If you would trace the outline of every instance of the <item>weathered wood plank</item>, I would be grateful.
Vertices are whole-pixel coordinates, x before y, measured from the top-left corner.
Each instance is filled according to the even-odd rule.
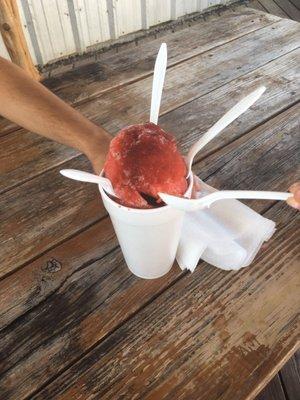
[[[291,358],[284,366],[281,370],[279,374],[280,375],[285,392],[287,395],[287,400],[296,400],[299,398],[300,388],[300,377],[295,355],[294,354]]]
[[[292,2],[284,0],[274,0],[274,1],[279,7],[283,9],[290,18],[296,21],[300,22],[300,10],[294,6],[294,5]]]
[[[106,336],[111,330],[164,289],[180,275],[179,269],[174,269],[166,276],[161,279],[145,282],[133,276],[125,265],[119,248],[107,257],[86,266],[80,267],[63,282],[44,305],[42,304],[9,327],[9,333],[14,325],[15,333],[9,336],[7,328],[1,332],[2,345],[1,358],[4,357],[5,362],[2,366],[1,374],[8,368],[13,369],[3,374],[0,384],[2,394],[8,399],[16,396],[20,399],[29,394],[76,358],[81,356],[83,352],[100,338]],[[11,380],[13,374],[20,385],[16,386]],[[18,336],[18,344],[15,348],[16,354],[12,354],[15,341]],[[34,342],[40,350],[33,352]],[[21,360],[21,354],[24,350],[24,364]],[[40,364],[42,359],[46,360],[45,355],[48,362]],[[69,352],[70,358],[65,358]],[[30,338],[27,336],[31,330]],[[81,330],[85,332],[82,337]]]
[[[78,269],[82,268],[82,266],[91,264],[99,260],[115,248],[118,244],[109,218],[105,217],[104,219],[96,223],[89,228],[66,241],[39,257],[34,261],[9,276],[5,279],[0,281],[0,301],[1,305],[0,316],[0,330],[2,329],[21,315],[37,305],[57,290],[68,277]]]
[[[268,13],[275,15],[282,18],[289,18],[289,16],[273,1],[275,0],[259,0],[260,4],[266,9]]]
[[[260,11],[264,12],[268,12],[266,8],[264,7],[263,6],[258,0],[252,0],[250,4],[249,5],[250,8],[253,8]]]
[[[278,189],[283,183],[278,177],[278,173],[288,176],[290,180],[297,179],[297,165],[293,162],[292,158],[299,150],[300,145],[296,138],[299,125],[299,118],[295,116],[300,113],[300,105],[299,103],[292,107],[253,131],[215,153],[211,156],[196,164],[194,168],[195,173],[204,179],[210,184],[220,189],[231,189],[232,185],[242,190],[251,189],[254,185],[257,190],[262,190],[266,189],[266,184],[274,190]],[[285,190],[286,186],[280,189]]]
[[[95,222],[104,216],[105,212],[99,196],[97,185],[82,184],[78,185],[71,181],[63,178],[59,173],[58,167],[29,182],[2,195],[0,201],[3,206],[0,211],[0,218],[2,222],[1,237],[3,261],[0,268],[2,273],[6,273],[17,267],[25,262],[64,240],[71,235]],[[66,168],[74,167],[84,170],[89,170],[90,166],[88,161],[81,155],[75,162],[71,161],[64,164]]]
[[[126,84],[152,74],[154,60],[161,42],[167,40],[169,56],[169,67],[188,58],[196,55],[251,32],[278,21],[277,17],[268,15],[238,7],[235,11],[225,11],[221,17],[217,15],[210,16],[207,21],[194,23],[192,27],[175,32],[162,33],[158,39],[148,38],[139,42],[138,49],[134,46],[120,46],[117,53],[113,50],[100,55],[99,59],[77,67],[71,71],[49,79],[45,79],[43,83],[63,99],[74,105],[97,95],[104,91],[110,90],[114,87]],[[16,125],[0,117],[0,137],[19,128]],[[190,46],[185,46],[186,40]]]
[[[240,87],[235,84],[229,88],[225,87],[220,93],[217,91],[208,97],[197,100],[197,104],[190,103],[176,111],[176,115],[171,114],[167,115],[162,118],[163,126],[167,126],[168,130],[176,128],[175,132],[184,149],[187,149],[196,139],[199,134],[198,130],[202,131],[210,126],[213,122],[215,118],[215,114],[217,111],[220,115],[225,111],[228,106],[228,98],[235,102],[235,96],[239,97]],[[207,152],[205,149],[200,156],[202,159],[211,149],[216,150],[216,146],[221,147],[237,136],[242,134],[243,130],[247,130],[255,125],[256,120],[262,120],[263,116],[268,116],[269,104],[273,106],[279,103],[285,104],[280,96],[277,102],[277,94],[272,91],[273,85],[270,89],[269,95],[272,101],[264,101],[255,111],[255,115],[246,114],[244,119],[232,127],[222,136],[217,141],[216,145],[209,146]],[[256,83],[253,75],[250,75],[247,80],[243,79],[243,84],[252,82]],[[5,299],[13,300],[12,288],[10,288],[10,296],[3,295],[2,304]],[[70,186],[70,191],[74,198],[74,192],[79,186],[73,183],[74,187]],[[15,293],[16,299],[22,301],[23,297],[19,293],[18,287]],[[24,277],[28,272],[21,273],[19,279],[25,284]],[[88,198],[89,192],[86,185],[82,185]],[[5,283],[0,289],[0,293],[5,294]],[[290,66],[283,64],[285,70],[287,69],[293,73],[293,69],[287,67]],[[264,82],[267,77],[260,73],[259,75]],[[29,295],[23,286],[23,293],[25,297]],[[286,86],[287,77],[282,77],[282,81]],[[30,280],[28,289],[35,286]],[[291,59],[295,61],[297,66],[297,59],[291,54]],[[5,325],[5,317],[2,313],[1,319]],[[199,119],[199,115],[206,115],[205,119]],[[274,78],[270,71],[269,76],[272,82]],[[96,192],[93,190],[89,196],[93,196]],[[46,258],[51,259],[51,251]],[[175,128],[174,120],[178,121]],[[42,179],[47,181],[47,175]],[[272,67],[266,67],[271,71]],[[74,206],[74,199],[71,206]],[[49,179],[54,179],[54,175]],[[278,72],[277,67],[274,71]],[[271,112],[279,111],[276,109]],[[213,113],[209,112],[214,109]],[[185,118],[187,122],[183,122]],[[54,192],[58,191],[54,188]],[[41,185],[38,182],[37,186]]]
[[[168,68],[178,63],[212,49],[278,21],[277,17],[255,12],[245,9],[241,11],[239,7],[236,11],[226,11],[219,15],[212,15],[205,21],[198,22],[187,28],[173,32],[169,32],[149,41],[141,41],[137,47],[118,47],[118,53],[109,52],[99,55],[99,60],[75,69],[60,76],[43,81],[45,85],[66,101],[73,103],[77,103],[116,87],[143,78],[152,74],[154,62],[158,49],[162,41],[168,42]]]
[[[265,84],[270,84],[270,88],[276,92],[281,87],[288,96],[290,101],[299,98],[297,76],[299,74],[296,61],[300,57],[298,52],[293,56],[268,64],[273,59],[299,46],[300,36],[300,28],[297,23],[290,21],[282,21],[253,34],[253,37],[247,35],[241,38],[170,69],[167,78],[162,105],[161,112],[166,113],[183,104],[204,95],[228,82],[254,70],[267,63],[268,65],[250,78]],[[78,154],[76,151],[68,149],[43,138],[37,138],[35,134],[21,130],[2,138],[0,149],[0,155],[3,173],[0,182],[2,190],[6,190]],[[125,125],[147,120],[149,112],[152,82],[152,77],[150,77],[101,96],[93,101],[81,106],[81,112],[113,133]],[[280,69],[283,76],[281,80],[278,75]],[[276,98],[281,102],[283,107],[283,99]],[[276,86],[272,78],[277,80]],[[285,108],[290,103],[285,102]],[[27,151],[20,151],[23,147]],[[289,94],[294,91],[294,95]]]
[[[6,244],[0,250],[3,262],[1,272],[5,274],[14,269],[44,251],[97,220],[104,215],[97,198],[98,196],[97,188],[91,185],[75,183],[60,177],[56,168],[33,181],[25,184],[3,195],[0,200],[3,217],[2,242]],[[265,83],[267,71],[269,69],[269,81],[272,88],[266,102],[262,99],[263,108],[253,108],[259,110],[259,115],[248,113],[226,130],[226,134],[222,135],[200,155],[202,157],[214,148],[215,149],[241,135],[247,130],[252,128],[265,118],[279,111],[288,103],[295,100],[297,93],[290,84],[294,80],[290,76],[278,78],[282,70],[291,64],[275,64],[274,75],[270,63],[261,75],[259,70],[256,75],[250,75],[237,81],[231,82],[229,86],[225,86],[218,91],[213,92],[208,96],[199,100],[196,104],[190,103],[183,109],[178,109],[171,115],[161,118],[161,123],[176,134],[178,139],[185,151],[198,136],[200,131],[208,128],[216,119],[216,111],[220,117],[228,108],[228,97],[233,98],[232,105],[240,98],[244,90],[251,90],[252,86],[260,82]],[[89,169],[89,163],[81,157],[64,164],[64,167],[71,167],[81,169]],[[49,195],[55,193],[55,199],[49,202]],[[88,204],[89,216],[83,214]],[[81,211],[82,218],[76,218],[76,214]],[[279,85],[272,84],[275,80]],[[34,199],[30,194],[34,192]],[[273,93],[273,87],[277,88]],[[14,240],[14,234],[18,236]]]
[[[278,374],[276,374],[274,378],[268,384],[256,398],[255,400],[288,400],[290,399],[286,399],[281,383],[280,378]]]
[[[234,122],[206,147],[201,152],[196,158],[198,160],[219,149],[265,121],[299,101],[297,77],[300,77],[300,73],[298,67],[300,60],[300,50],[298,49],[266,65],[227,84],[222,87],[187,104],[182,106],[171,112],[164,115],[160,118],[160,122],[165,129],[174,132],[183,152],[187,152],[191,145],[232,106],[246,93],[261,85],[265,85],[267,90],[251,109],[241,116],[238,120]],[[177,121],[174,126],[174,119]]]
[[[297,368],[300,375],[300,350],[299,350],[297,351],[296,351],[294,355],[296,362]]]
[[[10,121],[0,116],[0,139],[2,135],[3,136],[4,136],[10,133],[15,131],[16,130],[20,128],[17,125]]]
[[[126,277],[123,281],[123,278],[119,279],[119,271],[117,270],[117,274],[113,280],[115,284],[112,288],[112,292],[109,293],[107,299],[107,293],[106,291],[102,299],[99,299],[98,294],[98,290],[102,290],[102,288],[111,288],[111,284],[110,280],[106,281],[107,276],[110,272],[111,268],[122,264],[122,266],[124,265],[122,261],[118,261],[115,257],[111,264],[104,264],[104,275],[99,276],[98,271],[93,270],[90,277],[86,277],[85,272],[85,268],[87,268],[87,265],[83,265],[82,268],[78,267],[77,270],[73,276],[65,275],[63,280],[66,280],[66,283],[60,281],[61,287],[58,287],[57,292],[62,297],[56,296],[54,306],[57,306],[56,310],[50,306],[50,315],[48,314],[49,308],[49,303],[41,310],[42,314],[42,318],[39,320],[40,314],[37,316],[33,314],[27,314],[24,318],[25,323],[28,322],[28,318],[33,318],[33,315],[35,316],[34,320],[33,327],[36,328],[36,333],[41,328],[40,324],[43,319],[47,314],[49,315],[48,319],[44,320],[48,329],[48,331],[45,331],[45,337],[41,332],[35,334],[40,337],[39,338],[38,344],[47,345],[44,341],[50,331],[50,327],[52,323],[56,324],[57,311],[66,306],[66,310],[62,316],[64,320],[66,328],[72,327],[73,322],[77,316],[78,307],[82,309],[82,315],[86,323],[86,317],[90,317],[90,310],[93,310],[93,306],[97,308],[104,303],[105,308],[107,305],[106,301],[109,301],[116,296],[116,292],[121,284],[126,290],[127,288],[128,281]],[[43,360],[48,360],[47,356],[44,358],[42,357],[39,362],[35,360],[34,368],[38,368],[41,369],[41,372],[40,377],[46,378],[49,377],[49,364],[45,365],[45,369],[41,368],[41,364],[43,364]],[[86,325],[81,325],[80,328],[87,327],[86,332],[89,337],[90,342],[96,338],[94,337],[92,338],[90,337],[98,333],[89,329],[92,325],[94,328],[94,320],[92,317]],[[78,351],[82,351],[82,333],[79,331],[77,331],[77,336],[73,337],[78,340],[71,343],[74,345],[73,350],[75,354],[77,350],[76,344],[80,350]],[[77,304],[72,304],[73,298],[71,297],[68,298],[71,299],[70,303],[64,301],[65,290],[70,290],[71,294],[75,292],[75,299],[77,295],[80,300]],[[24,344],[25,345],[28,351],[32,350],[35,347],[28,347],[24,343],[32,331],[28,330],[27,338],[23,330],[20,336],[21,340],[20,341],[21,348]],[[50,291],[55,297],[56,293],[57,283],[56,281],[51,287],[52,281],[52,277],[47,280],[50,286]],[[62,361],[67,362],[64,359],[64,355],[59,354],[59,349],[54,346],[58,353],[58,357],[62,357],[53,367],[53,371],[57,366],[61,368]],[[111,322],[111,317],[114,311],[115,310],[110,309],[106,315],[106,323],[108,326]],[[139,305],[138,303],[145,292],[141,291],[136,293],[136,288],[132,290],[134,290],[136,297],[136,304]],[[166,286],[158,286],[154,291],[155,295],[158,293],[156,292],[164,289],[172,280],[163,283]],[[82,259],[86,259],[89,264],[92,260],[86,256],[86,249],[83,248],[81,255],[82,255]],[[93,284],[99,277],[99,280],[103,279],[102,283],[104,282],[103,286],[100,285],[94,288]],[[60,335],[59,331],[60,327],[55,326],[54,331],[52,328],[52,333]],[[79,280],[82,284],[77,292],[77,280]],[[19,369],[17,365],[14,371],[18,377]],[[116,312],[116,319],[120,318],[117,312],[120,310],[118,305]],[[284,182],[284,178],[282,178],[281,182],[277,183],[279,187]],[[16,384],[15,375],[10,375],[14,381],[14,385]],[[44,284],[46,285],[40,287],[42,291],[48,286],[48,284]],[[283,166],[283,173],[288,170],[286,166]],[[124,304],[124,308],[126,307],[127,303],[124,302],[124,297],[121,299]],[[90,294],[95,295],[94,299],[90,299]],[[53,343],[50,343],[51,351],[53,351]],[[290,146],[286,146],[287,151],[291,150]],[[89,294],[90,287],[88,285],[92,284],[92,289]],[[126,310],[122,309],[121,313],[125,314]],[[24,379],[25,381],[28,376],[24,374]],[[92,247],[95,251],[95,241]],[[96,323],[101,324],[102,320],[101,319]],[[38,377],[34,374],[33,374],[33,379]],[[15,344],[14,349],[15,349],[19,346]],[[149,289],[150,295],[153,295],[153,291],[152,293]],[[58,346],[61,350],[60,344],[58,342]],[[125,294],[129,293],[126,291],[123,296],[126,296]],[[127,316],[122,315],[122,319]],[[40,373],[37,369],[36,374]],[[10,387],[8,384],[5,389]],[[117,321],[113,323],[115,323],[117,327]],[[99,334],[103,335],[103,331]],[[69,336],[67,340],[71,340]],[[67,349],[71,350],[71,346]],[[22,386],[19,390],[23,390]],[[229,179],[227,174],[226,176],[228,180]],[[77,241],[78,245],[81,242]],[[98,324],[97,329],[100,329]],[[48,270],[47,273],[52,272]],[[60,322],[62,325],[62,318]],[[283,155],[283,149],[281,153]],[[67,358],[68,356],[64,353]],[[96,255],[96,250],[94,254]],[[80,264],[78,262],[77,266]],[[44,290],[49,290],[47,288]],[[66,344],[64,342],[63,346]],[[271,143],[274,145],[274,142]],[[45,353],[42,354],[45,356]],[[40,278],[42,279],[42,275]],[[47,322],[49,325],[47,326]],[[56,328],[58,331],[57,333]],[[30,379],[31,377],[27,378]],[[63,196],[63,194],[60,195]],[[68,220],[71,221],[71,219]],[[95,315],[92,316],[95,317]],[[17,352],[18,354],[18,348]]]
[[[29,132],[24,129],[20,129],[1,138],[0,163],[0,193],[9,189],[21,183],[26,181],[32,177],[38,175],[51,168],[79,155],[79,151],[61,144],[44,138],[36,134]],[[15,156],[19,153],[19,157]]]
[[[291,3],[299,10],[300,10],[300,1],[298,0],[290,0]]]
[[[3,306],[0,312],[2,325],[5,325],[45,297],[52,287],[50,284],[39,291],[39,296],[36,292],[36,288],[39,284],[41,279],[40,274],[40,269],[42,265],[46,265],[49,260],[53,257],[53,253],[51,249],[44,256],[31,264],[17,274],[12,275],[8,281],[2,281],[0,285],[1,303]],[[69,199],[63,207],[61,203],[59,203],[56,210],[52,203],[50,209],[48,214],[47,206],[42,218],[37,218],[25,207],[20,209],[20,216],[23,212],[23,219],[28,219],[28,223],[24,228],[24,233],[32,225],[37,227],[40,236],[46,236],[45,241],[52,237],[52,229],[41,232],[42,227],[41,224],[42,220],[44,225],[48,223],[48,218],[54,217],[56,222],[66,215],[71,217],[66,221],[72,221],[76,219],[77,224],[81,223],[76,218],[77,209],[73,206],[78,195],[75,191],[79,190],[83,192],[79,196],[79,207],[81,203],[84,204],[84,198],[86,198],[86,203],[90,204],[93,200],[94,196],[98,196],[97,189],[93,186],[71,182],[57,181],[57,170],[54,174],[50,173],[50,176],[43,176],[42,179],[38,178],[38,182],[33,182],[23,190],[18,189],[16,194],[8,202],[12,203],[12,208],[16,209],[14,202],[16,198],[24,198],[25,193],[32,191],[31,187],[41,187],[42,192],[44,190],[41,186],[41,182],[47,182],[48,178],[52,182],[56,182],[53,192],[56,193],[61,185],[66,192],[66,196],[70,193]],[[97,230],[102,233],[103,229],[99,224],[82,235],[82,242],[91,242],[91,257],[86,259],[81,254],[80,239],[74,238],[66,246],[70,246],[79,249],[79,253],[74,253],[75,259],[88,261],[94,257],[93,251],[99,251],[96,244],[96,249],[92,250],[93,246],[91,240]],[[3,253],[1,258],[11,262],[11,269],[13,269],[16,262],[18,266],[20,262],[19,254],[21,253],[21,260],[25,259],[22,252],[23,245],[16,241],[12,246],[7,255],[16,254],[12,259],[7,259]],[[253,121],[252,116],[249,122],[248,117],[242,121],[242,124],[238,124],[227,131],[225,136],[229,139],[242,132],[241,127],[246,129],[255,123],[255,115]],[[182,135],[181,142],[184,148],[186,142],[198,123],[201,129],[204,120],[193,120],[188,117],[186,127],[186,135]],[[56,239],[62,237],[66,227],[69,235],[70,223],[65,223],[65,218],[62,223],[58,226],[54,236],[54,242],[50,242],[51,246],[57,244]],[[206,129],[211,123],[210,119],[214,115],[209,115],[209,109],[213,109],[213,102],[206,100],[203,102],[206,108],[201,112],[194,115],[206,115],[208,119]],[[39,209],[41,204],[49,198],[42,193],[31,200],[31,204],[34,209]],[[209,160],[206,165],[200,163],[197,169],[203,179],[212,175],[213,171],[208,169]],[[225,89],[223,95],[227,95],[234,100],[234,93],[239,94],[239,89],[234,85],[230,90]],[[104,216],[103,208],[99,208],[100,215],[93,214],[89,223],[95,223],[100,216]],[[169,124],[173,121],[180,121],[180,113],[177,117],[169,118],[166,122],[171,129],[175,127]],[[56,274],[55,277],[59,277],[62,272],[62,278],[69,274],[68,267],[65,267],[60,274]],[[69,258],[61,260],[61,256],[57,257],[62,261],[62,265],[70,265]],[[35,243],[35,234],[33,237],[28,239],[26,248],[30,246],[31,242]],[[63,253],[67,251],[63,249],[65,248],[63,244],[54,250],[61,254],[60,247]],[[224,151],[217,153],[213,162],[215,165],[216,161]],[[217,104],[216,111],[223,101],[212,100]],[[108,237],[110,237],[111,231],[110,225],[105,225],[108,230]],[[257,112],[266,112],[268,105],[262,107],[262,111],[254,111]],[[98,199],[94,199],[95,203],[95,210],[97,210]],[[222,163],[218,163],[217,168],[221,168]],[[21,295],[19,286],[20,282],[22,285]],[[71,165],[80,168],[81,164]],[[27,298],[31,298],[30,302],[26,303]],[[233,149],[236,144],[232,144],[230,148]],[[247,142],[248,138],[244,138],[243,142]],[[221,160],[227,161],[222,156]],[[73,227],[78,229],[78,224]],[[24,254],[29,257],[31,255],[26,253]],[[7,288],[9,288],[9,297],[8,295]],[[271,94],[272,99],[276,98]],[[254,145],[259,145],[256,141]],[[73,264],[74,269],[77,264]],[[25,218],[26,212],[29,212]],[[33,253],[35,256],[39,253]],[[279,120],[277,116],[276,122]],[[79,228],[84,228],[84,225]]]
[[[200,132],[204,132],[216,119],[226,111],[229,106],[237,101],[243,91],[248,92],[253,87],[263,83],[270,87],[264,96],[253,109],[253,113],[249,112],[228,128],[216,141],[201,152],[200,158],[207,156],[210,152],[215,151],[245,132],[253,128],[257,123],[280,111],[284,107],[295,100],[295,71],[300,58],[291,53],[279,60],[237,81],[231,83],[212,93],[182,107],[171,113],[166,115],[161,118],[162,125],[170,131],[174,130],[183,150],[187,150],[198,137]],[[34,291],[35,286],[30,279],[26,280],[24,276],[28,276],[30,269],[26,268],[26,272],[11,277],[9,283],[0,283],[0,293],[3,293],[2,304],[7,300],[11,301],[15,297],[18,305]],[[85,196],[89,198],[96,194],[95,188],[83,184],[69,183],[68,189],[75,197],[75,192],[81,184]],[[0,314],[4,325],[10,320],[26,309],[24,305],[19,308],[15,306],[15,315],[10,306],[3,306],[2,310],[10,309],[7,321],[5,314]],[[16,290],[10,290],[10,297],[6,296],[6,285],[11,288],[15,287],[14,279],[23,283],[22,297],[17,284]],[[21,252],[19,248],[10,251],[17,255]],[[18,197],[23,198],[22,190],[18,191]],[[89,233],[83,240],[89,242]],[[44,258],[51,259],[51,252]],[[64,181],[59,181],[57,185],[64,185]],[[63,214],[70,213],[64,207]],[[56,176],[51,174],[51,180],[55,180]],[[47,176],[43,176],[43,180],[48,180]],[[69,200],[73,207],[74,200]],[[39,220],[33,223],[40,225]],[[56,221],[60,218],[56,213]],[[225,100],[230,97],[230,102]],[[40,181],[35,185],[40,186]],[[276,80],[277,84],[271,84]],[[60,229],[65,227],[64,223]],[[47,214],[43,217],[47,219]],[[25,306],[29,307],[31,303]]]
[[[105,399],[117,398],[132,399],[202,399],[219,400],[252,398],[253,391],[266,380],[269,374],[296,346],[299,325],[296,318],[300,302],[298,287],[299,283],[297,252],[300,246],[296,220],[291,220],[277,234],[276,238],[260,256],[252,267],[236,273],[221,271],[204,264],[198,267],[193,275],[186,275],[157,298],[59,377],[33,398],[38,399],[100,398]],[[280,215],[284,215],[284,210],[278,206]]]
[[[57,254],[55,249],[32,263],[32,270],[27,273],[28,279],[35,279],[34,289],[39,289],[29,293],[30,307],[35,306],[31,311],[18,319],[2,331],[0,335],[3,350],[2,357],[6,360],[3,370],[10,369],[2,377],[2,390],[7,399],[16,397],[20,399],[29,394],[41,385],[48,379],[77,358],[135,312],[182,275],[179,269],[173,269],[170,274],[160,280],[146,283],[133,277],[126,268],[118,250],[99,260],[92,261],[97,253],[96,241],[91,242],[90,257],[84,244],[89,236],[84,232],[81,237],[83,249],[79,261],[74,263],[80,253],[80,239],[71,240],[64,248],[59,248]],[[237,164],[237,168],[242,169],[240,158],[241,151],[247,157],[251,152],[253,165],[258,162],[264,163],[264,156],[259,151],[255,151],[257,144],[263,142],[278,159],[278,168],[274,170],[271,179],[272,163],[266,166],[267,170],[264,177],[251,179],[252,188],[262,180],[265,186],[274,178],[278,186],[285,186],[293,177],[296,160],[295,152],[288,143],[290,136],[294,131],[294,121],[298,113],[298,108],[293,107],[294,117],[289,109],[285,114],[286,120],[280,115],[256,130],[256,135],[249,134],[236,141],[241,150],[233,148],[223,156],[223,150],[219,152],[218,174],[220,181],[223,175],[228,181],[231,169],[231,188],[237,188],[240,182],[235,182],[236,170],[233,165]],[[63,265],[62,270],[53,274],[38,269],[49,261],[50,254]],[[280,151],[275,146],[272,133],[274,126],[278,126],[278,130],[285,131],[286,139]],[[7,288],[6,293],[10,293],[9,284],[21,285],[23,276],[21,270],[3,281]],[[282,220],[280,212],[273,217],[283,226],[296,214],[286,206],[282,206],[288,212]],[[267,205],[257,202],[252,204],[258,210],[263,210]],[[285,167],[287,150],[290,154],[289,169]],[[20,303],[10,304],[10,309],[23,307]],[[203,171],[203,164],[199,163],[198,172]],[[283,139],[275,134],[277,144]],[[256,173],[255,169],[246,168],[251,173]],[[17,294],[17,286],[11,292]],[[30,284],[26,283],[25,290],[29,288]],[[227,169],[227,165],[231,162],[231,168]],[[25,301],[23,311],[28,306]],[[208,170],[207,177],[212,172]],[[288,124],[289,132],[285,129]],[[246,144],[248,136],[248,150]],[[48,360],[47,364],[41,360]],[[38,306],[36,302],[41,302]]]
[[[104,91],[116,86],[126,84],[152,74],[154,59],[161,41],[168,41],[169,57],[169,66],[173,65],[197,54],[209,50],[226,42],[270,24],[278,20],[278,18],[238,7],[236,11],[228,10],[222,13],[222,18],[217,14],[209,17],[207,21],[194,23],[193,26],[174,33],[170,32],[164,33],[157,39],[151,38],[150,42],[146,39],[139,42],[139,47],[120,46],[117,53],[113,50],[100,55],[98,61],[94,60],[77,67],[73,70],[49,79],[45,79],[43,83],[63,99],[73,104],[84,101]],[[5,119],[0,117],[0,137],[18,129],[18,126]],[[184,44],[185,39],[192,45],[188,49]],[[192,35],[189,33],[191,28]]]

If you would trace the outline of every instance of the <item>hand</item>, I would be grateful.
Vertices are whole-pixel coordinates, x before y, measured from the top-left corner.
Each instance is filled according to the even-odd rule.
[[[87,133],[85,141],[84,152],[90,161],[93,167],[94,172],[98,175],[103,168],[107,154],[108,154],[110,142],[112,138],[103,128],[98,127],[92,132]]]
[[[299,210],[300,210],[300,181],[299,181],[290,186],[289,190],[293,195],[293,197],[288,198],[287,202],[290,206]]]

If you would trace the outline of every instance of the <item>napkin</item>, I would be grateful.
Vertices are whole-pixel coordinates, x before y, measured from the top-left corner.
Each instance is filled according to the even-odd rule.
[[[214,203],[208,208],[186,213],[184,218],[179,245],[177,251],[176,259],[181,269],[189,269],[192,273],[201,259],[219,268],[226,270],[238,270],[249,265],[253,260],[264,242],[270,239],[275,231],[275,222],[263,217],[249,207],[237,200],[231,199],[224,199]],[[197,176],[193,178],[198,181],[201,190],[197,192],[195,197],[199,198],[217,190],[201,181]]]

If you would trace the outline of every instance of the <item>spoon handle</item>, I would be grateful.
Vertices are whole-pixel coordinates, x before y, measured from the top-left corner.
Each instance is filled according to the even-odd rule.
[[[232,122],[236,119],[256,102],[266,89],[266,87],[262,86],[257,89],[245,97],[234,106],[211,127],[191,148],[188,154],[187,159],[189,170],[191,170],[193,160],[195,156],[201,149],[224,129]]]
[[[201,203],[201,200],[211,204],[218,200],[227,199],[254,199],[277,200],[286,200],[293,195],[288,192],[263,191],[236,190],[223,190],[216,192],[212,193],[204,197],[199,199],[199,203]]]
[[[110,180],[104,177],[99,176],[83,171],[72,169],[64,169],[59,172],[64,176],[74,180],[84,182],[95,183],[102,186],[102,187],[106,192],[115,197],[118,197],[115,192],[111,183]]]
[[[286,200],[293,195],[291,193],[267,191],[229,190],[228,191],[224,190],[225,191],[220,191],[214,192],[197,199],[190,199],[167,194],[165,193],[158,193],[161,199],[167,204],[174,208],[189,212],[195,211],[201,209],[208,207],[213,203],[219,200],[228,199],[255,199],[278,200]]]
[[[83,171],[72,169],[64,169],[59,172],[64,176],[74,180],[85,182],[100,184],[102,183],[104,178],[102,178],[93,174]]]
[[[155,64],[152,88],[151,106],[150,113],[150,122],[157,124],[158,120],[162,93],[164,82],[167,63],[167,47],[166,43],[162,43],[157,56]]]

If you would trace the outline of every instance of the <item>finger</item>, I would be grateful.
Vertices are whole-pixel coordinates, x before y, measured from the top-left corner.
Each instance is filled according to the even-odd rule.
[[[290,186],[288,190],[293,193],[298,190],[300,189],[300,182],[296,182]]]
[[[293,194],[295,195],[293,196],[297,203],[298,202],[300,205],[300,188],[298,189],[296,191],[295,190]]]
[[[296,209],[300,210],[300,202],[295,199],[294,197],[291,197],[287,199],[287,204]]]

